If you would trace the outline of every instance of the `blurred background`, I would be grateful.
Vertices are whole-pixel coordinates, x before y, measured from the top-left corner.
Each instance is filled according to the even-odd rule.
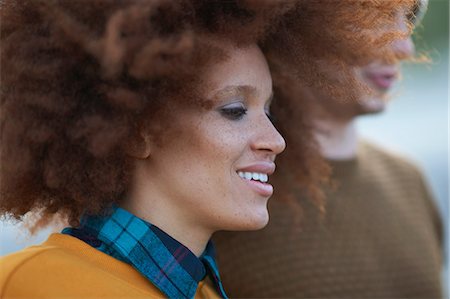
[[[448,151],[449,111],[448,100],[449,96],[449,0],[430,0],[427,13],[413,36],[417,53],[425,53],[433,62],[419,64],[407,63],[403,65],[403,78],[394,91],[394,98],[385,112],[381,114],[362,117],[357,121],[363,136],[395,151],[403,154],[418,164],[424,172],[431,188],[442,216],[445,228],[445,267],[443,276],[445,291],[448,299],[449,237],[449,157]]]
[[[448,279],[449,249],[448,243],[449,205],[448,201],[449,195],[449,161],[448,151],[449,109],[448,105],[449,79],[449,0],[430,0],[428,11],[423,21],[416,31],[414,37],[417,51],[425,53],[432,59],[431,63],[416,64],[406,63],[403,67],[403,78],[394,91],[395,99],[390,105],[386,112],[378,115],[362,117],[358,122],[362,135],[395,151],[400,152],[417,163],[425,173],[436,199],[436,203],[440,210],[445,225],[446,237],[444,280],[445,291],[448,297]],[[44,241],[52,230],[48,229],[30,237],[24,228],[5,221],[0,221],[0,255],[4,255],[18,250],[26,246]]]

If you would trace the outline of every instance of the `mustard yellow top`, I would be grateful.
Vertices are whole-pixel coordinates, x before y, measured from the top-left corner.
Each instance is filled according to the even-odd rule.
[[[164,296],[155,286],[131,266],[112,257],[69,235],[57,234],[52,234],[47,241],[40,245],[30,247],[16,253],[0,258],[0,298],[163,298]],[[194,299],[207,298],[219,298],[216,292],[207,284],[201,281]]]

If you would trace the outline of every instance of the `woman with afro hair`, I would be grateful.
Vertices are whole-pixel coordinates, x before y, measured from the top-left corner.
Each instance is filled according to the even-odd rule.
[[[36,228],[50,223],[56,214],[71,224],[61,232],[53,234],[41,245],[30,247],[1,259],[0,294],[1,298],[75,298],[138,297],[201,298],[226,297],[215,261],[210,236],[217,230],[253,230],[262,228],[268,222],[267,201],[274,191],[267,178],[275,172],[275,157],[285,149],[286,142],[271,122],[270,105],[278,89],[289,94],[291,78],[300,78],[309,84],[341,92],[354,83],[349,67],[382,57],[396,59],[385,46],[399,34],[386,31],[384,23],[393,21],[392,5],[373,0],[344,0],[331,6],[330,1],[212,1],[192,0],[170,1],[107,0],[85,1],[20,1],[6,0],[1,2],[1,151],[0,214],[21,221],[33,214]],[[288,127],[295,103],[274,100],[279,127],[292,148],[279,162],[302,165],[297,172],[289,173],[289,180],[296,180],[321,208],[320,184],[326,181],[328,169],[315,150],[308,124],[307,107],[297,107],[295,117],[304,118],[303,126]],[[342,70],[342,80],[334,81],[320,70],[324,62]],[[305,71],[288,74],[282,66],[288,62]],[[321,33],[318,26],[326,23],[330,31]],[[286,179],[278,180],[281,194]],[[353,10],[355,18],[348,18],[349,6]],[[283,197],[289,202],[289,193]]]

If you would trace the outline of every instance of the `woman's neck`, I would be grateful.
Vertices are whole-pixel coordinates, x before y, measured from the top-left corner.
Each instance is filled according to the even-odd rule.
[[[185,246],[198,257],[204,252],[206,246],[214,231],[203,227],[198,219],[194,219],[184,211],[179,208],[174,201],[167,199],[162,192],[158,192],[158,186],[153,186],[150,180],[144,175],[139,175],[139,169],[133,183],[132,190],[127,198],[124,199],[120,206],[136,216],[156,226],[176,240]]]

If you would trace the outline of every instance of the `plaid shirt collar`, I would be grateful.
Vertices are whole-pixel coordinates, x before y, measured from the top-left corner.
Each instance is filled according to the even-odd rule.
[[[199,283],[208,274],[213,282],[217,291],[223,298],[227,298],[222,285],[215,260],[214,245],[209,241],[205,250],[201,257],[197,258],[190,250],[155,226],[135,216],[122,208],[114,207],[113,212],[110,216],[86,216],[82,218],[80,228],[66,228],[61,232],[78,238],[101,251],[131,265],[170,298],[194,298]]]

